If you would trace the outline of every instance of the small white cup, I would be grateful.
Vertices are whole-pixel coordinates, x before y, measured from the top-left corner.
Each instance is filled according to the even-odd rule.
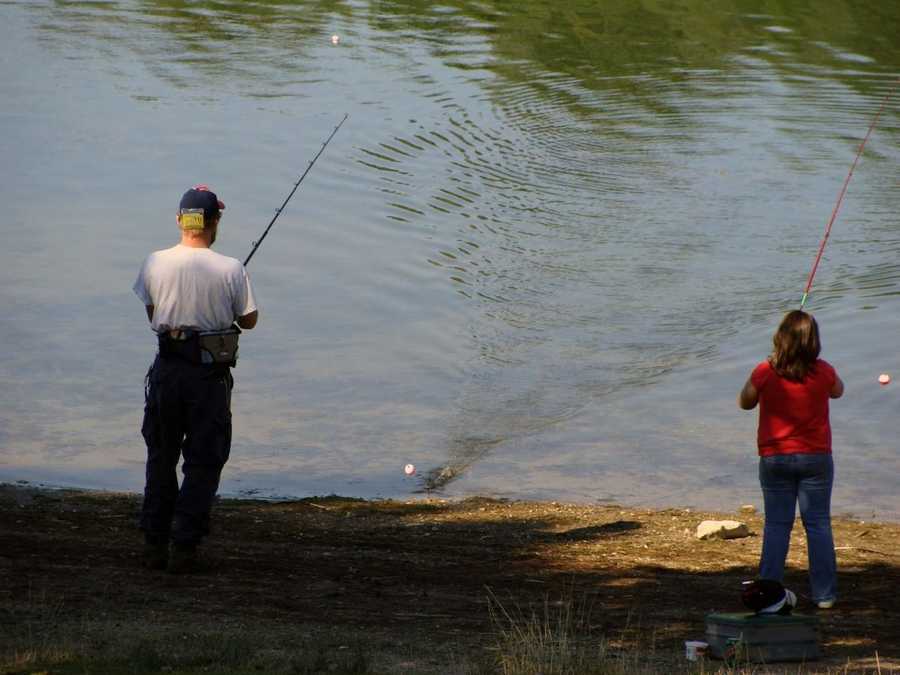
[[[696,661],[700,658],[705,657],[708,649],[708,643],[703,641],[685,641],[685,655],[688,661]]]

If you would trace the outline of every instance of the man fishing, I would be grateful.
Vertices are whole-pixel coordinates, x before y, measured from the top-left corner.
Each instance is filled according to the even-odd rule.
[[[230,453],[231,435],[230,399],[233,382],[231,367],[235,365],[239,329],[254,329],[259,315],[245,266],[238,260],[211,251],[224,205],[206,185],[198,185],[183,193],[176,218],[181,232],[180,244],[149,254],[132,289],[146,306],[147,315],[158,338],[158,353],[147,375],[142,433],[147,447],[146,480],[140,523],[145,537],[144,566],[153,569],[165,569],[173,574],[197,571],[202,567],[197,555],[198,544],[209,531],[210,513],[222,470]],[[181,456],[183,479],[179,488],[176,470]]]

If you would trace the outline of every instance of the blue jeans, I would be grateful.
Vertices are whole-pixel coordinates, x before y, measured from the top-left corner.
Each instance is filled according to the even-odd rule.
[[[760,577],[782,581],[796,506],[798,502],[807,540],[809,572],[812,601],[836,600],[836,560],[831,526],[830,507],[834,468],[831,454],[790,454],[761,457],[759,463],[759,478],[764,498],[765,514],[764,536],[760,566]]]

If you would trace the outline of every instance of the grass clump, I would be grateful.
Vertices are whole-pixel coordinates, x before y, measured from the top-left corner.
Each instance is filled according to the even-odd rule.
[[[505,675],[599,675],[611,673],[607,643],[604,637],[592,635],[590,617],[593,605],[585,598],[578,602],[570,595],[558,601],[552,601],[547,596],[539,608],[525,609],[504,605],[489,588],[488,603],[492,624],[495,630],[495,672]]]

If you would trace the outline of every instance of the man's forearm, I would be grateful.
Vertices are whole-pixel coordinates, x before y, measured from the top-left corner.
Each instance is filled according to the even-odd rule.
[[[240,328],[248,330],[252,329],[256,326],[258,319],[258,310],[255,310],[250,313],[237,318],[236,322]]]

